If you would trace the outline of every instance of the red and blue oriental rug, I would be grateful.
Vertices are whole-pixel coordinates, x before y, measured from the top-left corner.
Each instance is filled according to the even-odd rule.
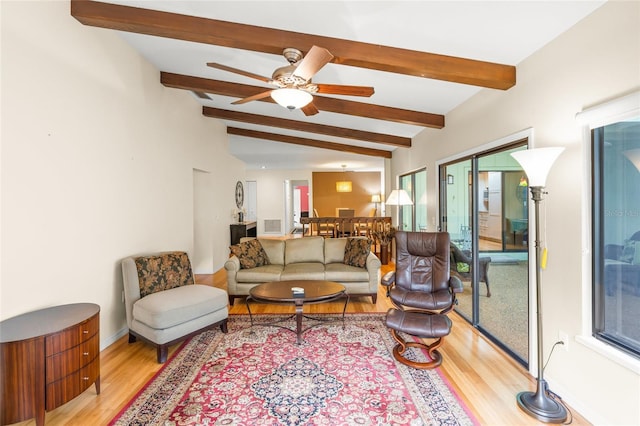
[[[304,344],[297,345],[295,333],[278,327],[251,326],[247,315],[230,315],[228,335],[217,331],[204,332],[185,343],[156,375],[112,421],[111,425],[406,425],[474,425],[478,423],[437,370],[416,370],[396,362],[391,351],[395,344],[384,324],[384,314],[346,314],[345,322],[339,321],[323,323],[304,332]],[[413,349],[415,359],[424,361],[426,354]],[[258,315],[253,318],[259,322],[274,316]],[[305,317],[303,327],[314,323]],[[286,324],[295,329],[294,320]],[[328,319],[332,315],[317,315]]]

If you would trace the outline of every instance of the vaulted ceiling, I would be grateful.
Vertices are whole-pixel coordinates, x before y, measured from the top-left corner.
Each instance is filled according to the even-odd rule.
[[[71,15],[83,24],[119,31],[123,38],[160,70],[158,83],[170,88],[189,91],[200,105],[204,116],[222,120],[227,124],[231,152],[247,163],[248,168],[340,170],[344,164],[351,170],[381,169],[384,158],[391,158],[392,150],[410,147],[414,136],[426,128],[441,129],[446,125],[445,114],[482,89],[505,91],[516,85],[516,65],[521,61],[601,5],[603,1],[569,2],[509,2],[283,1],[117,1],[106,3],[82,0],[71,0]],[[321,87],[308,109],[290,111],[274,102],[267,94],[274,86],[268,83],[274,70],[289,64],[283,55],[284,48],[296,48],[306,55],[313,45],[326,49],[333,57],[313,75],[313,82]],[[334,85],[374,87],[372,96],[350,96]],[[247,103],[231,104],[248,96],[258,98]],[[215,68],[207,63],[221,64]]]

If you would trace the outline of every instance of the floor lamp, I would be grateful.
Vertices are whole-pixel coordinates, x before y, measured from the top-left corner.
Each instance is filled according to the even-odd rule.
[[[543,148],[519,151],[511,154],[514,159],[520,164],[527,175],[535,208],[536,287],[537,331],[537,358],[538,367],[537,388],[535,392],[520,392],[517,396],[517,402],[520,408],[528,414],[540,421],[548,423],[563,423],[567,417],[567,411],[563,405],[550,397],[548,393],[548,386],[543,376],[544,370],[543,361],[541,295],[541,259],[542,251],[540,243],[539,208],[539,203],[542,199],[547,176],[551,167],[564,148],[560,147],[555,148]]]
[[[393,205],[398,207],[406,205],[412,205],[413,202],[407,192],[403,189],[393,189],[387,197],[385,201],[385,205]],[[399,213],[399,208],[397,212],[396,211],[398,226],[397,230],[402,230],[401,227],[402,223],[400,222]]]

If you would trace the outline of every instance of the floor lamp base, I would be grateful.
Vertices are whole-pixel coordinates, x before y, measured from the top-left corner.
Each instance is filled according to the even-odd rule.
[[[567,412],[564,406],[558,402],[550,398],[545,391],[541,391],[541,387],[546,389],[546,386],[539,387],[538,392],[520,392],[517,396],[517,401],[520,408],[531,416],[542,422],[549,423],[563,423],[567,418]]]

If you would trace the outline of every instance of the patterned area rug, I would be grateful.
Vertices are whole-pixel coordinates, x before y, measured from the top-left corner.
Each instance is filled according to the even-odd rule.
[[[304,332],[304,344],[296,344],[295,332],[274,326],[251,326],[247,315],[230,315],[228,335],[217,331],[204,332],[185,343],[126,407],[111,421],[111,425],[439,425],[473,425],[478,423],[437,370],[423,371],[410,368],[396,362],[390,352],[395,344],[384,324],[384,314],[346,314],[344,325],[339,316],[316,315],[334,321],[321,323],[305,318],[302,326],[317,325]],[[425,360],[425,354],[416,350],[410,355],[418,360]],[[266,321],[275,317],[270,315],[257,315],[253,320]],[[282,324],[296,329],[292,320]]]

